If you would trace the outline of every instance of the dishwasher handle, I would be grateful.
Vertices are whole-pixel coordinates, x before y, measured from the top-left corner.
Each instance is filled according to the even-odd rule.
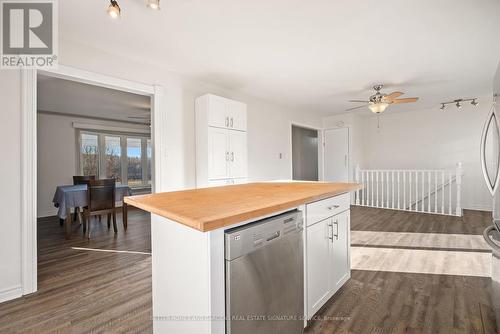
[[[280,237],[281,233],[280,231],[276,231],[275,233],[266,239],[266,241],[270,241]]]

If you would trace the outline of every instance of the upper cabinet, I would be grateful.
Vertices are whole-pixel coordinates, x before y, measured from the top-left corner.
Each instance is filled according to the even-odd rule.
[[[246,105],[240,102],[213,95],[207,94],[196,99],[196,179],[197,187],[244,183],[247,178],[247,141],[246,124],[247,120]]]
[[[197,105],[205,109],[208,114],[208,125],[214,127],[231,129],[233,130],[246,131],[247,126],[246,113],[246,104],[211,94],[208,94],[197,98]]]

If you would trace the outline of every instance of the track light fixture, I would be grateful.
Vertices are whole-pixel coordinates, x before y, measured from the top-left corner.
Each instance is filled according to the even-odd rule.
[[[160,10],[160,0],[147,0],[147,7],[148,7],[154,10]]]
[[[446,102],[441,103],[441,105],[440,109],[443,110],[445,109],[447,105],[453,104],[455,105],[457,109],[461,109],[463,105],[464,102],[469,102],[472,104],[470,105],[476,106],[480,104],[477,102],[477,98],[472,98],[470,99],[457,99],[452,101]]]
[[[110,4],[108,7],[107,12],[110,17],[114,19],[116,19],[120,17],[121,15],[121,10],[116,0],[110,0]]]

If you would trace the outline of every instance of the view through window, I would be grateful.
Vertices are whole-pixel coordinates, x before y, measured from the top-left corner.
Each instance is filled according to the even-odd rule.
[[[151,183],[152,152],[151,139],[146,137],[122,134],[111,134],[85,131],[81,131],[79,136],[80,168],[82,175],[94,175],[98,178],[115,178],[117,183],[122,184],[127,184],[133,188],[150,187]]]

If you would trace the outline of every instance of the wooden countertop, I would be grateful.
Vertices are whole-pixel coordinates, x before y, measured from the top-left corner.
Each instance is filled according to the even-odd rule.
[[[204,232],[213,230],[267,215],[330,197],[357,190],[362,188],[360,184],[350,183],[295,182],[264,182],[208,188],[204,188],[127,197],[124,201],[128,204],[169,219]]]

